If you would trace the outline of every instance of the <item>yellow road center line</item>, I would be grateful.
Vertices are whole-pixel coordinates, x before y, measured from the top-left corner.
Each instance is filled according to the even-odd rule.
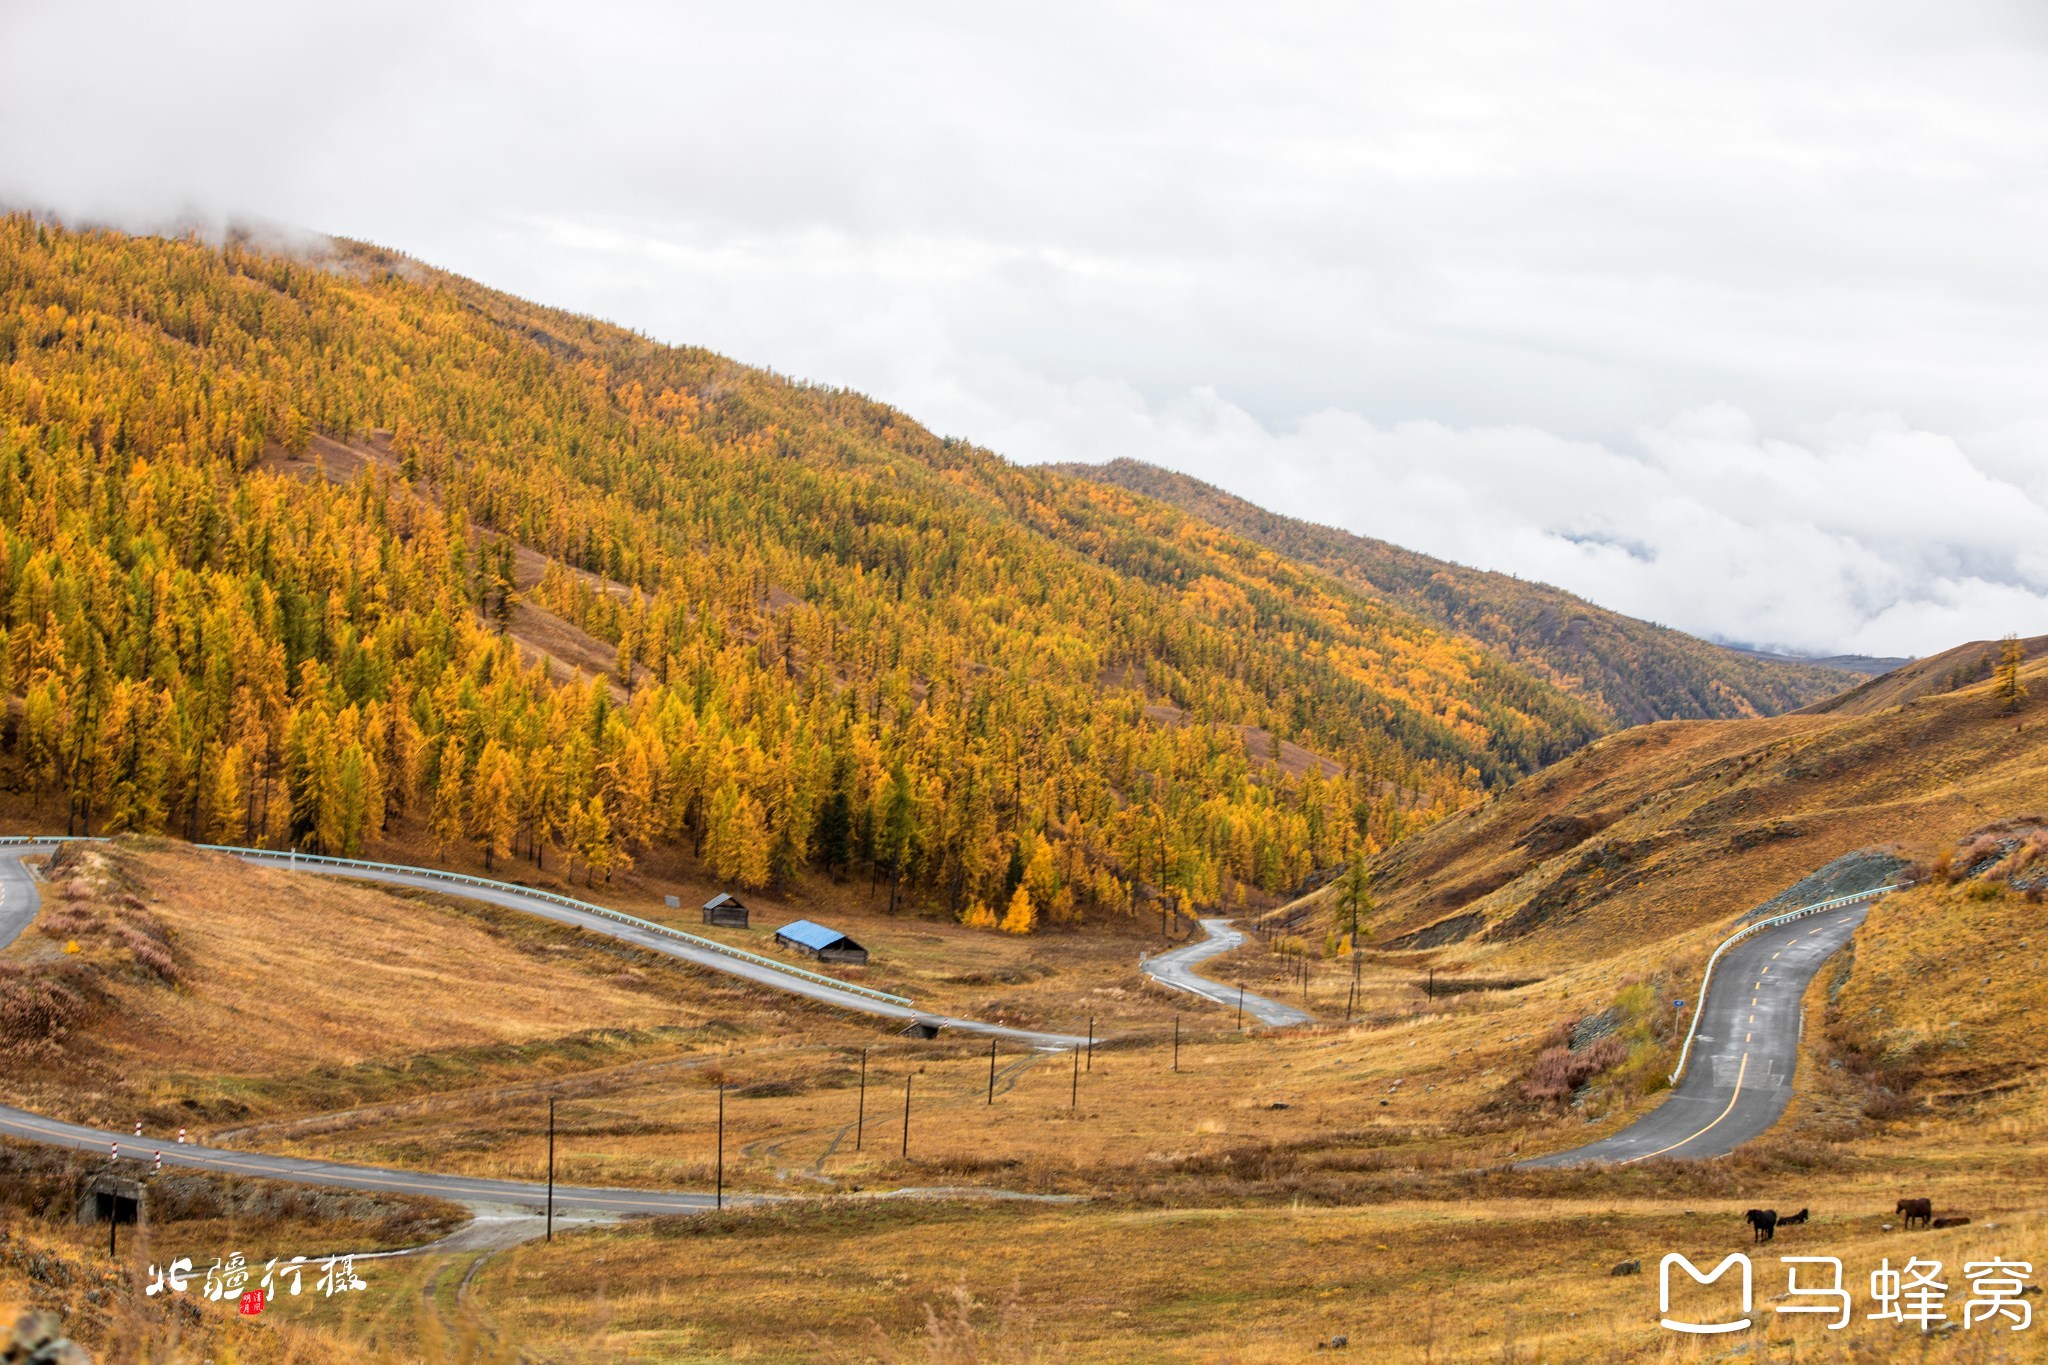
[[[1734,1090],[1726,1107],[1714,1120],[1690,1135],[1655,1151],[1618,1163],[1624,1165],[1646,1160],[1673,1150],[1702,1136],[1723,1121],[1736,1105],[1746,1073],[1747,1055],[1746,1050],[1742,1057]]]

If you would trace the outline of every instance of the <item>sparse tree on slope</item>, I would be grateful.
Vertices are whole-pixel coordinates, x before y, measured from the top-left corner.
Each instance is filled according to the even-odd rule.
[[[1363,852],[1354,853],[1337,885],[1336,903],[1340,911],[1346,915],[1349,933],[1355,947],[1362,920],[1370,916],[1375,907],[1370,891],[1372,879]]]
[[[2017,636],[2008,636],[2002,641],[1994,672],[1992,692],[2006,713],[2018,712],[2029,693],[2020,676],[2025,659],[2025,649]]]

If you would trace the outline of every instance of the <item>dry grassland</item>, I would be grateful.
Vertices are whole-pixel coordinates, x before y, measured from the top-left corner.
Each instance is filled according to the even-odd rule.
[[[2023,1361],[2047,1357],[2048,1322],[2018,1334],[1985,1326],[1928,1337],[1871,1320],[1870,1272],[1917,1257],[1944,1262],[1950,1319],[1959,1326],[1970,1292],[1964,1263],[1999,1258],[2029,1262],[2048,1281],[2048,1110],[2032,1037],[2041,984],[2016,944],[2042,927],[2043,908],[2007,891],[1993,896],[1964,887],[1913,892],[1883,903],[1840,975],[1825,971],[1812,986],[1799,1101],[1774,1135],[1728,1160],[1597,1171],[1528,1172],[1430,1158],[1447,1148],[1332,1131],[1297,1142],[1247,1128],[1230,1160],[1167,1162],[1203,1179],[1100,1182],[1101,1197],[1077,1205],[918,1205],[845,1199],[590,1232],[496,1259],[478,1278],[474,1300],[498,1332],[567,1359],[1290,1361],[1341,1334],[1370,1361]],[[1811,1207],[1812,1221],[1755,1250],[1757,1329],[1726,1340],[1684,1339],[1657,1326],[1657,1260],[1678,1251],[1705,1268],[1750,1245],[1742,1209]],[[1778,1255],[1839,1256],[1857,1316],[1846,1331],[1829,1331],[1820,1317],[1776,1314],[1788,1282]],[[1489,1014],[1297,1041],[1295,1046],[1390,1052],[1404,1031],[1462,1039]],[[1904,1232],[1889,1211],[1906,1194],[1974,1220],[1962,1229]],[[1714,1292],[1680,1290],[1673,1314],[1722,1317]],[[1216,1043],[1187,1080],[1223,1080],[1233,1044]],[[1647,1273],[1615,1278],[1612,1267],[1634,1258]]]
[[[115,915],[128,895],[169,928],[179,984],[167,986],[109,956],[107,996],[59,1056],[3,1082],[27,1099],[59,1097],[84,1073],[106,1094],[175,1116],[190,1097],[214,1129],[258,1149],[530,1178],[544,1171],[543,1099],[559,1098],[560,1178],[579,1183],[709,1185],[723,1081],[728,1188],[812,1199],[574,1234],[504,1254],[379,1263],[378,1292],[348,1304],[305,1304],[243,1342],[312,1361],[377,1350],[399,1360],[521,1349],[549,1359],[1293,1361],[1338,1334],[1367,1360],[1715,1360],[1732,1344],[1680,1340],[1656,1327],[1656,1258],[1675,1250],[1705,1264],[1747,1246],[1744,1207],[1816,1210],[1757,1260],[1763,1328],[1736,1339],[1745,1359],[1989,1361],[2035,1359],[2034,1333],[1917,1339],[1860,1319],[1847,1333],[1768,1311],[1784,1284],[1776,1254],[1838,1255],[1863,1311],[1880,1258],[2029,1259],[2048,1277],[2048,1091],[2033,1051],[2046,990],[2028,944],[2048,930],[2042,906],[1978,880],[1881,901],[1851,951],[1814,982],[1795,1106],[1771,1136],[1728,1161],[1520,1173],[1510,1163],[1608,1133],[1649,1105],[1715,926],[1702,913],[1661,938],[1626,915],[1655,885],[1622,885],[1598,905],[1630,926],[1574,958],[1577,928],[1536,934],[1521,947],[1368,954],[1353,1022],[1343,966],[1315,966],[1311,1002],[1329,1023],[1281,1033],[1237,1033],[1229,1014],[1139,984],[1135,940],[1009,939],[910,920],[842,915],[835,923],[889,955],[873,976],[954,1009],[1070,1028],[1095,1011],[1105,1040],[1075,1080],[1071,1057],[998,1047],[993,1105],[986,1046],[970,1039],[902,1040],[873,1022],[796,1003],[517,917],[248,868],[165,846],[112,848],[71,903]],[[1876,811],[1926,816],[1916,854],[2041,799],[2024,777],[2036,737],[1937,697],[1888,715],[1905,730],[1938,722],[1943,741],[1861,779],[1826,735],[1797,750],[1850,793],[1833,814],[1793,790],[1803,779],[1741,780],[1789,752],[1728,737],[1763,726],[1860,726],[1864,718],[1742,722],[1642,740],[1655,760],[1571,775],[1571,801],[1641,800],[1628,818],[1670,817],[1671,880],[1714,846],[1703,811],[1716,804],[1811,829]],[[1566,1103],[1532,1100],[1525,1083],[1565,1026],[1615,1008],[1634,1040],[1629,1062]],[[1732,903],[1754,905],[1829,855],[1806,832],[1728,850]],[[1893,1199],[1910,1192],[1976,1221],[1952,1232],[1885,1231]],[[877,1199],[904,1187],[978,1186],[1075,1202]],[[1211,969],[1277,986],[1293,963],[1259,947]],[[1432,959],[1448,978],[1527,983],[1425,999],[1414,983]],[[1719,774],[1707,792],[1668,780],[1680,760]],[[46,961],[57,947],[33,931],[8,959]],[[904,1079],[913,1086],[908,1155],[901,1122]],[[1640,1256],[1648,1275],[1615,1278],[1611,1266]],[[1779,845],[1803,850],[1796,870],[1777,868]],[[1171,1061],[1174,1011],[1182,1011],[1180,1070]],[[307,1015],[327,1024],[304,1035],[280,1026]]]
[[[1994,819],[2033,810],[2048,798],[2048,727],[2035,712],[2009,717],[1982,684],[1867,715],[1793,715],[1760,720],[1656,723],[1606,737],[1562,762],[1396,846],[1376,864],[1379,909],[1369,924],[1368,943],[1423,949],[1383,955],[1385,965],[1458,974],[1528,976],[1637,947],[1711,945],[1733,920],[1844,853],[1890,845],[1919,856]],[[1330,891],[1268,916],[1298,926],[1317,948],[1339,924]],[[2036,695],[2048,695],[2048,661],[2036,661],[2025,674]]]
[[[119,1229],[119,1260],[108,1257],[107,1228],[73,1222],[81,1186],[105,1165],[98,1157],[0,1141],[0,1327],[12,1325],[23,1311],[56,1311],[69,1334],[109,1361],[181,1362],[360,1359],[364,1343],[354,1334],[325,1331],[305,1313],[275,1315],[260,1325],[238,1320],[235,1301],[211,1302],[202,1297],[206,1270],[239,1251],[259,1278],[270,1258],[369,1252],[430,1242],[467,1221],[466,1210],[434,1200],[324,1190],[306,1186],[169,1170],[150,1181],[143,1223]],[[150,1265],[167,1266],[181,1257],[194,1265],[186,1293],[150,1292]],[[311,1303],[314,1282],[309,1276],[292,1308]],[[374,1280],[383,1261],[360,1262]],[[432,1323],[411,1329],[415,1340],[432,1333]]]
[[[530,919],[431,905],[370,888],[306,878],[167,843],[74,849],[58,862],[35,925],[0,957],[32,972],[98,969],[84,985],[90,1015],[50,1044],[18,1039],[0,1086],[11,1100],[43,1112],[120,1127],[142,1117],[154,1133],[302,1111],[306,1107],[408,1094],[495,1076],[540,1077],[619,1056],[675,1055],[766,1019],[752,998],[663,962],[570,932],[545,931]],[[148,915],[167,932],[174,980],[168,981],[130,962],[118,932],[123,916]]]
[[[1618,1197],[1390,1201],[1370,1208],[1052,1209],[843,1204],[598,1231],[506,1254],[484,1269],[475,1294],[497,1330],[564,1360],[1016,1360],[1274,1362],[1311,1358],[1318,1342],[1348,1336],[1354,1358],[1379,1362],[1725,1360],[1728,1343],[1685,1340],[1658,1327],[1656,1261],[1674,1250],[1707,1267],[1748,1245],[1739,1199],[1670,1200]],[[1952,1267],[1998,1255],[2048,1264],[2048,1225],[2024,1200],[1986,1190],[1974,1205],[1984,1225],[1925,1234],[1881,1231],[1888,1188],[1835,1187],[1840,1206],[1755,1254],[1760,1330],[1737,1337],[1745,1358],[1806,1361],[1923,1358],[1915,1333],[1860,1320],[1868,1309],[1867,1276],[1884,1258],[1933,1257]],[[1859,1305],[1859,1321],[1833,1334],[1813,1318],[1773,1315],[1771,1301],[1788,1283],[1776,1255],[1838,1255]],[[2041,1326],[2018,1336],[1979,1329],[1928,1350],[1926,1360],[2034,1360]],[[1673,1309],[1712,1318],[1725,1303],[1706,1292],[1674,1295]],[[1639,1257],[1649,1273],[1617,1279],[1610,1267]]]

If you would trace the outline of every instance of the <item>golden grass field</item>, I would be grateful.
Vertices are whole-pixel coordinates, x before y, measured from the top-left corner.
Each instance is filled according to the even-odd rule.
[[[1431,949],[1386,954],[1386,965],[1460,973],[1526,975],[1608,957],[1621,948],[1713,943],[1731,921],[1842,854],[1883,845],[1923,854],[1995,819],[2048,806],[2048,728],[2036,709],[2016,717],[2002,713],[1985,684],[1914,699],[1872,714],[1796,714],[1760,720],[1656,723],[1610,735],[1501,793],[1399,843],[1376,862],[1378,905],[1363,937],[1379,948],[1429,927],[1469,919],[1469,928]],[[1314,945],[1345,923],[1329,889],[1267,916],[1290,923]],[[2048,658],[2030,664],[2023,675],[2036,695],[2048,695]]]
[[[2048,1272],[2048,1096],[2035,1050],[2047,997],[2035,947],[2048,931],[2043,905],[1979,876],[1888,897],[1810,990],[1797,1099],[1778,1128],[1731,1159],[1596,1171],[1514,1171],[1512,1161],[1600,1137],[1654,1103],[1701,964],[1731,913],[1762,901],[1844,847],[1857,820],[1926,865],[1969,831],[2040,808],[2037,738],[1965,691],[1869,717],[1807,717],[1632,732],[1509,793],[1389,861],[1379,932],[1405,931],[1424,914],[1412,876],[1500,856],[1547,810],[1615,812],[1599,834],[1649,844],[1654,870],[1509,943],[1364,953],[1353,1020],[1348,959],[1322,960],[1323,930],[1245,948],[1209,971],[1300,999],[1294,948],[1308,948],[1315,1028],[1239,1033],[1230,1013],[1141,984],[1135,959],[1159,940],[1142,929],[1011,938],[861,908],[851,887],[832,921],[877,951],[867,978],[936,1008],[1072,1029],[1094,1014],[1103,1040],[1076,1080],[1071,1058],[999,1046],[992,1105],[987,1045],[948,1036],[929,1042],[519,916],[247,867],[163,842],[122,842],[54,868],[44,911],[69,925],[148,913],[165,931],[177,984],[138,968],[117,933],[87,933],[78,955],[33,929],[0,962],[96,964],[104,992],[62,1044],[12,1055],[0,1085],[9,1100],[106,1123],[148,1119],[263,1150],[532,1179],[545,1172],[544,1102],[557,1098],[562,1181],[708,1188],[716,1158],[717,1087],[725,1084],[727,1188],[787,1199],[700,1217],[566,1231],[551,1244],[378,1263],[371,1294],[292,1304],[251,1325],[213,1307],[182,1327],[145,1305],[99,1338],[116,1359],[1294,1361],[1341,1334],[1359,1359],[1399,1361],[2048,1359],[2048,1328],[1921,1337],[1860,1319],[1844,1333],[1770,1311],[1788,1253],[1841,1256],[1860,1306],[1879,1260],[2017,1258]],[[1757,1259],[1760,1329],[1725,1342],[1682,1339],[1657,1327],[1656,1258],[1675,1250],[1706,1264],[1749,1246],[1743,1208],[1813,1209]],[[1533,1099],[1523,1087],[1567,1024],[1614,1009],[1627,1056],[1565,1103]],[[94,1236],[0,1207],[14,1238],[76,1264],[76,1283],[113,1272]],[[1954,1231],[1885,1230],[1904,1193],[1975,1220]],[[653,883],[589,895],[662,914]],[[904,1188],[1001,1190],[1024,1199],[888,1196]],[[1432,965],[1449,981],[1495,985],[1426,998],[1416,984]],[[0,1264],[0,1302],[48,1293]],[[280,1231],[305,1239],[364,1228],[303,1218]],[[1796,824],[1796,835],[1736,840],[1757,821]],[[913,1085],[908,1153],[901,1118],[905,1078]],[[1648,1274],[1609,1275],[1635,1257]]]

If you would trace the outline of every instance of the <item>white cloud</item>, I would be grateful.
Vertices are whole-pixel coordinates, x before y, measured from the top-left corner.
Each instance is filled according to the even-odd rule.
[[[131,220],[239,212],[374,239],[512,290],[791,373],[870,390],[945,430],[1027,459],[1137,455],[1207,475],[1281,508],[1573,587],[1607,604],[1699,631],[1818,649],[1932,650],[1965,633],[2043,630],[2040,511],[2048,502],[2048,276],[2037,267],[2048,216],[2048,16],[2034,0],[1832,0],[1683,7],[1596,0],[1241,7],[1220,0],[1013,7],[783,0],[755,5],[469,3],[278,7],[249,1],[0,3],[0,198]]]
[[[1001,448],[1037,457],[1100,461],[1124,455],[1183,470],[1279,512],[1357,531],[1454,560],[1557,584],[1620,610],[1722,639],[1805,652],[1930,653],[1967,639],[2048,632],[2048,505],[2036,463],[2032,488],[2000,475],[1998,461],[1948,436],[1911,429],[1894,417],[1835,418],[1785,440],[1761,437],[1747,414],[1720,402],[1641,429],[1625,444],[1570,440],[1529,427],[1456,427],[1425,421],[1378,425],[1352,412],[1323,411],[1279,431],[1205,390],[1153,408],[1130,387],[1091,379],[1062,387],[993,363],[922,387],[928,406],[962,413]],[[1994,432],[1982,445],[2002,449],[2007,436]]]

